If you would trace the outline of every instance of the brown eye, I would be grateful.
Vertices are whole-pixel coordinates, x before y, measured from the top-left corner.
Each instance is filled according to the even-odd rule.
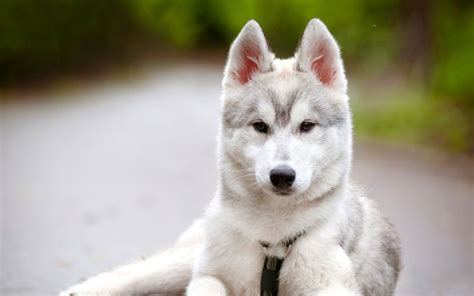
[[[300,131],[304,133],[310,132],[315,126],[316,124],[312,122],[309,121],[305,121],[301,123],[300,127]]]
[[[262,121],[257,121],[252,124],[252,125],[255,130],[260,133],[268,133],[268,126]]]

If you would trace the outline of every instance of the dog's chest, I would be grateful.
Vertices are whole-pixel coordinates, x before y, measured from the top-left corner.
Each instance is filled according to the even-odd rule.
[[[262,272],[264,265],[266,254],[270,254],[277,253],[281,255],[282,248],[279,247],[278,250],[272,250],[265,252],[262,246],[247,248],[235,248],[229,253],[219,259],[220,263],[218,272],[227,286],[229,295],[241,296],[239,295],[257,296],[261,295],[261,288]],[[292,262],[291,254],[283,260],[282,268],[283,272],[279,281],[276,277],[277,282],[275,284],[279,286],[279,291],[278,295],[290,295],[291,288],[285,279],[289,273],[293,272],[293,262]]]
[[[240,295],[260,295],[260,279],[264,260],[264,256],[261,250],[254,248],[235,248],[229,253],[220,258],[219,270],[218,272],[221,276],[223,281],[227,284],[229,294],[237,296]]]

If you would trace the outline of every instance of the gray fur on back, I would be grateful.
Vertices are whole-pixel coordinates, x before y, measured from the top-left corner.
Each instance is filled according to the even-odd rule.
[[[350,192],[351,193],[345,204],[348,219],[341,226],[341,244],[351,259],[356,276],[357,281],[363,295],[393,295],[401,268],[400,247],[400,242],[397,234],[392,224],[384,217],[380,213],[374,202],[366,198],[362,190],[352,184]]]

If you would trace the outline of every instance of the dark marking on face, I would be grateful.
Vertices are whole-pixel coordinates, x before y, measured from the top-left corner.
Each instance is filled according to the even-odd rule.
[[[225,102],[224,102],[222,118],[223,120],[223,125],[226,127],[231,127],[235,124],[233,124],[235,115],[235,111],[239,104],[237,101],[230,101],[232,102],[227,101]]]
[[[286,98],[282,98],[277,96],[276,92],[270,89],[268,90],[270,99],[275,113],[275,124],[278,126],[283,127],[289,124],[291,119],[291,112],[294,105],[298,97],[298,91],[293,91],[288,94]]]
[[[319,123],[322,127],[326,127],[331,126],[343,124],[350,117],[348,109],[344,108],[341,104],[338,104],[330,98],[321,97],[316,100],[310,100],[309,107],[312,113],[318,114]]]
[[[237,128],[242,127],[248,123],[250,117],[254,115],[257,111],[258,102],[254,100],[249,100],[241,99],[243,100],[225,101],[223,109],[223,125],[227,128]]]

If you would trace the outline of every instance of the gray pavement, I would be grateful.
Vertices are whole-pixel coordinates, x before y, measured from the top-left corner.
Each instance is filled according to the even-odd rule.
[[[210,65],[189,64],[148,72],[136,80],[108,81],[84,89],[34,94],[16,102],[4,104],[1,111],[1,225],[0,265],[1,271],[2,295],[50,295],[84,278],[164,249],[195,219],[200,215],[213,194],[216,182],[215,147],[218,117],[221,69]],[[377,200],[385,214],[394,222],[402,238],[404,266],[397,290],[397,295],[474,295],[474,227],[473,161],[375,144],[356,144],[353,178],[365,186],[370,197]]]

